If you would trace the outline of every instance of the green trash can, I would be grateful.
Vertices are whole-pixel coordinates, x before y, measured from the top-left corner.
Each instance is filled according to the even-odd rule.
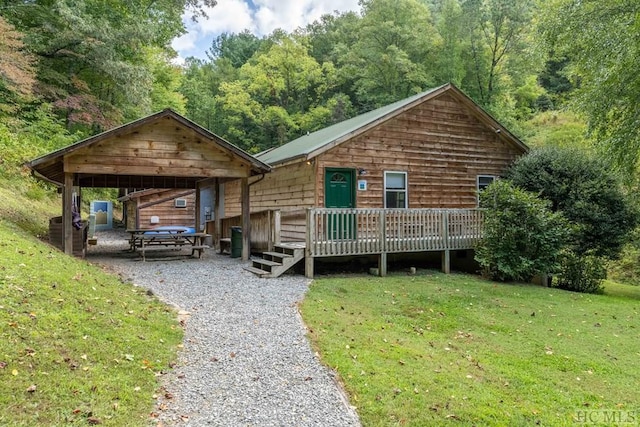
[[[242,239],[242,228],[235,226],[231,228],[231,257],[234,258],[240,257],[242,253],[242,248],[243,244]]]

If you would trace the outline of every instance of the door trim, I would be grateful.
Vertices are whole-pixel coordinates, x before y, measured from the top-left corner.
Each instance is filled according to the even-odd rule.
[[[324,167],[323,192],[323,205],[326,209],[327,205],[327,174],[335,172],[348,173],[351,177],[351,208],[356,208],[356,172],[355,168]]]

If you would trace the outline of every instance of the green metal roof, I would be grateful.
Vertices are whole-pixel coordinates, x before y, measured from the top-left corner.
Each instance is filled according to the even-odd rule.
[[[281,146],[261,153],[256,156],[260,161],[269,164],[277,164],[286,161],[302,157],[306,158],[326,146],[334,142],[338,142],[342,139],[348,139],[362,129],[369,125],[385,119],[394,115],[393,113],[401,110],[406,106],[441,89],[452,85],[446,84],[427,91],[374,110],[368,112],[346,120],[301,137]]]

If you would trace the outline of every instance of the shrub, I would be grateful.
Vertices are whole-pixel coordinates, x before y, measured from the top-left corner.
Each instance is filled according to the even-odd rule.
[[[549,202],[537,198],[535,194],[521,190],[504,180],[497,180],[480,194],[480,206],[486,209],[483,230],[483,238],[476,248],[475,258],[480,264],[485,275],[493,280],[504,281],[528,281],[535,275],[556,272],[559,266],[559,256],[567,235],[567,224],[562,215],[551,211]]]
[[[637,215],[629,200],[622,191],[618,178],[607,164],[601,160],[590,156],[583,151],[572,149],[562,149],[555,147],[546,147],[531,152],[517,161],[509,171],[507,177],[518,187],[537,193],[542,197],[551,201],[553,210],[562,212],[569,222],[574,225],[571,239],[572,249],[577,255],[589,253],[593,255],[614,259],[618,256],[630,233],[634,228],[637,221]]]
[[[589,254],[577,254],[571,251],[565,251],[562,256],[560,272],[553,280],[553,285],[566,290],[587,293],[598,293],[602,291],[602,283],[606,276],[606,270],[604,258]]]

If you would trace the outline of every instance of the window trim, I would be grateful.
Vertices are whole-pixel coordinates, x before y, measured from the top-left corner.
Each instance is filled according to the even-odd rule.
[[[496,181],[498,177],[494,175],[483,174],[479,174],[476,178],[476,191],[477,205],[479,205],[480,200],[479,196],[482,191],[489,185]],[[491,182],[481,189],[480,186],[480,179],[482,178],[491,178]]]
[[[409,204],[408,178],[408,172],[404,171],[384,171],[383,178],[383,201],[385,209],[394,209],[387,207],[387,174],[402,174],[404,177],[404,185],[405,187],[403,191],[405,195],[404,202],[404,208],[397,208],[400,209],[407,209]],[[403,190],[390,189],[390,191],[396,191],[400,192]]]

